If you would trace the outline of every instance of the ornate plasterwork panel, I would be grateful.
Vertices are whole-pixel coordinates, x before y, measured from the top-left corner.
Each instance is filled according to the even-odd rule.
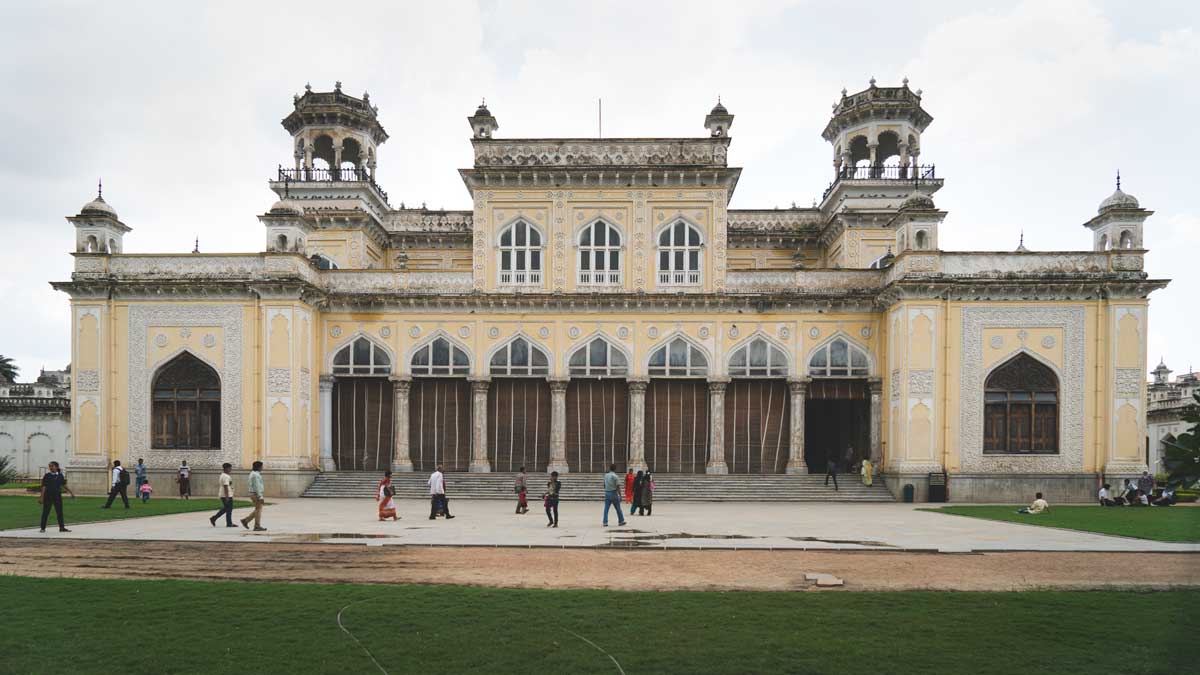
[[[291,372],[290,368],[270,368],[268,372],[268,391],[273,394],[289,394],[291,390]]]
[[[1115,393],[1120,397],[1138,397],[1140,394],[1143,375],[1141,369],[1135,368],[1117,368],[1115,371]]]
[[[97,392],[99,389],[99,375],[98,370],[81,370],[76,373],[74,377],[74,385],[77,390],[83,392]]]
[[[909,372],[909,376],[908,389],[910,396],[932,396],[934,392],[934,370],[913,370]]]
[[[1084,452],[1084,405],[1085,311],[1083,307],[990,307],[965,307],[962,311],[962,355],[960,373],[960,446],[962,471],[968,473],[1074,473],[1082,471]],[[983,367],[983,332],[985,328],[1009,328],[1018,326],[1062,328],[1064,338],[1064,362],[1061,370],[1047,363],[1058,374],[1060,386],[1059,455],[983,455],[984,384],[986,373]],[[1031,353],[1034,357],[1045,363],[1038,355]]]
[[[162,466],[177,465],[180,460],[187,460],[190,466],[201,468],[217,468],[224,462],[239,463],[242,449],[242,366],[243,334],[242,307],[226,305],[190,306],[156,305],[133,305],[129,312],[129,452],[131,456],[144,456],[152,464]],[[166,450],[152,449],[150,443],[150,391],[153,372],[161,363],[147,367],[147,337],[150,326],[215,326],[222,326],[224,363],[213,364],[221,377],[221,449],[212,451]]]

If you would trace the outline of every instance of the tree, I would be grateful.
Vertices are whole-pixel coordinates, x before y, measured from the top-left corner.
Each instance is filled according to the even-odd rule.
[[[1171,482],[1180,481],[1186,486],[1191,486],[1200,480],[1200,391],[1193,393],[1194,404],[1185,409],[1183,420],[1192,423],[1191,429],[1176,438],[1175,442],[1167,444],[1165,459]]]
[[[0,355],[0,378],[6,378],[10,381],[15,382],[19,369],[13,361],[11,357]]]

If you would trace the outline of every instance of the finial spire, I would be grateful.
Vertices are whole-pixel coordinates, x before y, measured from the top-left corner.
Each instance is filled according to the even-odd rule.
[[[1116,189],[1120,191],[1121,185],[1121,179],[1119,170],[1118,168],[1116,175]]]
[[[198,235],[195,240],[194,247],[194,248],[192,252],[194,254],[199,254],[199,250]]]
[[[102,199],[102,178],[99,178],[98,181],[98,196],[97,194],[98,199]]]

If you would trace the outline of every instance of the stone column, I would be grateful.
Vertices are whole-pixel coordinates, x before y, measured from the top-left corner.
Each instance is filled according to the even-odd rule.
[[[900,157],[900,178],[904,179],[909,177],[907,172],[909,163],[908,144],[906,141],[902,141],[899,143]]]
[[[551,432],[549,461],[547,471],[556,471],[562,474],[568,473],[569,469],[566,458],[566,395],[570,379],[560,378],[548,379],[551,392]]]
[[[311,142],[306,142],[304,146],[304,167],[306,170],[306,175],[313,167],[313,157],[314,147]],[[307,174],[304,178],[308,178]]]
[[[870,440],[869,457],[877,472],[882,462],[881,442],[882,438],[882,389],[883,385],[882,378],[871,378],[868,383],[870,395]]]
[[[334,146],[334,160],[332,168],[331,166],[333,180],[341,180],[342,146],[343,144],[339,143]]]
[[[724,415],[725,391],[729,381],[727,378],[708,380],[710,415],[710,437],[709,460],[706,466],[706,474],[728,474],[728,468],[724,456]]]
[[[469,472],[490,472],[491,468],[487,450],[487,433],[488,427],[487,408],[489,380],[484,378],[470,380],[473,395],[472,418],[473,439],[472,444],[472,459],[469,466]]]
[[[868,144],[870,165],[869,175],[872,179],[878,177],[878,171],[876,167],[877,148],[879,144],[875,143]]]
[[[645,409],[645,395],[648,385],[648,379],[628,379],[629,395],[629,413],[630,445],[627,466],[635,471],[643,470],[647,468],[645,460],[645,431],[644,427]]]
[[[319,379],[320,435],[320,466],[323,471],[333,471],[337,468],[332,455],[333,451],[332,426],[333,413],[332,392],[334,378],[330,375],[321,375]]]
[[[805,431],[805,408],[808,383],[806,379],[790,379],[788,383],[790,395],[790,419],[789,456],[785,471],[789,474],[808,474],[808,469],[804,455]]]
[[[393,456],[391,466],[392,472],[412,472],[414,468],[410,458],[409,445],[409,394],[412,382],[412,378],[408,376],[397,376],[391,378],[393,386],[393,411],[394,415],[393,438]]]

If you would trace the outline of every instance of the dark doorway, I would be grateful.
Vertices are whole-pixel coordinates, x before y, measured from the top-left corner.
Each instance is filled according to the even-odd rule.
[[[448,473],[469,471],[472,444],[470,383],[464,378],[415,378],[410,391],[409,444],[411,460],[416,471],[433,471],[440,462]]]
[[[621,472],[625,471],[628,455],[628,385],[624,379],[571,379],[566,395],[566,458],[571,472],[605,472],[609,464],[615,463]]]
[[[336,413],[333,417],[334,454],[338,470],[345,471],[383,471],[390,468],[393,446],[393,388],[391,382],[384,378],[339,378],[335,379],[332,395]]]
[[[870,410],[869,391],[865,380],[853,379],[814,380],[809,384],[805,408],[805,459],[810,473],[825,473],[829,457],[836,457],[842,461],[842,471],[848,471],[845,454],[849,446],[853,448],[852,463],[859,461],[869,454],[870,428]]]
[[[551,395],[548,382],[543,378],[493,378],[488,391],[488,452],[492,470],[499,472],[516,472],[523,466],[531,473],[543,473],[548,466],[549,456],[551,412]]]

